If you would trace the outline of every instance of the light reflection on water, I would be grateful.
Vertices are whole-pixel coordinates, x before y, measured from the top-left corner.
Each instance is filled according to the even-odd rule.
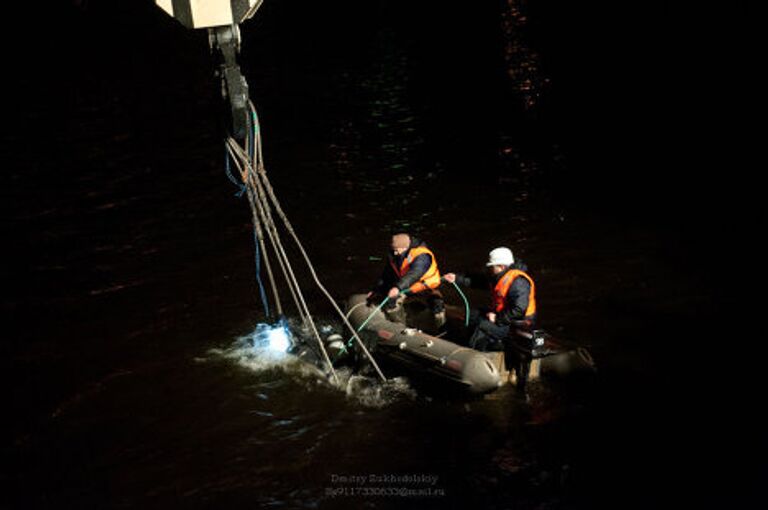
[[[504,37],[504,56],[511,86],[520,94],[525,109],[530,111],[535,109],[544,88],[548,85],[549,81],[540,71],[540,57],[528,44],[525,37],[526,26],[528,21],[524,11],[527,0],[506,0],[506,9],[502,9],[502,29]]]
[[[281,379],[288,379],[300,385],[307,390],[324,389],[357,405],[367,408],[381,408],[398,402],[412,400],[416,397],[416,392],[404,377],[393,377],[382,383],[375,375],[367,375],[355,372],[347,367],[336,368],[336,379],[313,364],[304,361],[293,355],[271,349],[267,346],[254,345],[254,337],[259,335],[258,328],[254,333],[237,338],[230,346],[222,349],[210,349],[207,356],[196,358],[200,363],[214,359],[224,359],[253,373],[258,378],[262,376],[277,377],[277,379],[258,384],[260,389],[257,395],[259,399],[268,400],[273,396],[271,390],[279,396],[282,386]],[[300,341],[311,342],[315,340],[308,334],[303,334],[304,338]],[[303,333],[294,331],[295,336]]]

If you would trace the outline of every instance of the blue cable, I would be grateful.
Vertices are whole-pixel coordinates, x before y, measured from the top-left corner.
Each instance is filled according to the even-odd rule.
[[[254,228],[254,233],[256,245],[256,277],[260,292],[261,297],[267,317],[271,319],[271,316],[266,295],[260,273],[260,249],[256,233]],[[253,133],[249,141],[248,147],[248,151],[251,162],[253,163],[255,156],[255,147],[256,135],[258,131],[258,120],[254,109],[252,109],[252,115]]]
[[[260,296],[267,318],[271,318],[271,313],[269,308],[268,301],[260,273],[260,246],[255,227],[254,230],[255,256],[256,279],[259,289]],[[238,198],[241,198],[247,189],[245,185],[237,181],[232,172],[229,152],[225,149],[225,172],[230,181],[241,189],[234,195]]]
[[[242,197],[246,190],[246,186],[237,180],[232,173],[231,170],[230,156],[228,151],[225,146],[225,172],[227,176],[232,183],[240,189],[235,195],[238,199]]]

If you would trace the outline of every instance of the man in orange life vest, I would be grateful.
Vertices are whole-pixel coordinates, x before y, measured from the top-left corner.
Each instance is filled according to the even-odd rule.
[[[504,343],[515,330],[532,330],[536,317],[535,285],[532,279],[527,273],[527,266],[520,261],[516,262],[510,248],[500,247],[491,251],[486,266],[491,270],[490,280],[492,291],[492,301],[490,310],[474,311],[470,320],[470,325],[474,324],[475,331],[470,341],[470,346],[479,350],[504,350]],[[449,273],[444,276],[446,281],[464,286],[477,286],[488,278],[473,276],[463,276]]]
[[[440,275],[435,255],[424,243],[406,233],[398,233],[392,236],[386,263],[379,280],[372,291],[368,293],[369,298],[374,295],[388,296],[389,300],[384,307],[384,312],[394,320],[403,321],[402,306],[406,294],[426,297],[428,304],[434,315],[436,326],[441,327],[445,322],[445,311],[442,296],[437,289],[441,282]]]

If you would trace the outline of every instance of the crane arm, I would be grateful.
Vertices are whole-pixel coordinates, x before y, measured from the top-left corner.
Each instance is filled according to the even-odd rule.
[[[230,127],[232,136],[239,141],[243,141],[250,126],[248,84],[240,69],[237,59],[241,42],[239,24],[251,18],[262,4],[264,0],[156,0],[156,4],[168,14],[190,29],[207,29],[212,53],[218,65],[217,74],[222,81],[222,96],[230,107]]]
[[[167,13],[188,28],[198,29],[203,28],[212,28],[231,25],[237,25],[251,18],[262,4],[264,0],[156,0],[155,3]]]

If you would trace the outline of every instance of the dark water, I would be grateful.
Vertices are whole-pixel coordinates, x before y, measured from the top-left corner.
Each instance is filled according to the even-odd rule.
[[[733,245],[733,218],[745,218],[731,182],[711,181],[688,168],[672,174],[665,164],[643,166],[664,148],[646,145],[636,121],[652,118],[642,105],[663,93],[632,101],[650,83],[622,82],[644,53],[620,27],[602,29],[594,13],[615,14],[607,6],[579,8],[512,0],[446,9],[436,3],[270,2],[245,29],[243,62],[262,121],[267,165],[272,181],[328,288],[339,298],[365,290],[377,277],[387,236],[393,229],[409,228],[430,242],[446,271],[476,268],[493,246],[508,244],[529,264],[538,284],[542,326],[589,346],[601,370],[589,384],[535,385],[528,403],[506,388],[482,401],[463,401],[429,393],[400,378],[384,385],[345,373],[336,387],[307,367],[265,359],[246,348],[242,339],[263,319],[254,282],[253,248],[247,206],[224,176],[217,100],[204,37],[172,24],[149,4],[89,2],[84,10],[63,6],[42,26],[47,36],[29,60],[19,58],[18,100],[3,131],[3,348],[4,408],[2,506],[10,508],[394,508],[617,508],[729,502],[751,496],[755,481],[764,478],[764,435],[751,415],[753,383],[731,370],[719,324],[741,302],[737,278],[712,283],[699,256],[703,247]],[[307,285],[309,300],[321,322],[335,324],[328,305]],[[432,489],[432,495],[372,495],[374,488]],[[648,57],[660,57],[666,40],[650,43]],[[705,207],[720,199],[728,214]],[[656,132],[666,142],[667,124],[658,123]],[[386,476],[418,476],[419,480],[387,480]]]

